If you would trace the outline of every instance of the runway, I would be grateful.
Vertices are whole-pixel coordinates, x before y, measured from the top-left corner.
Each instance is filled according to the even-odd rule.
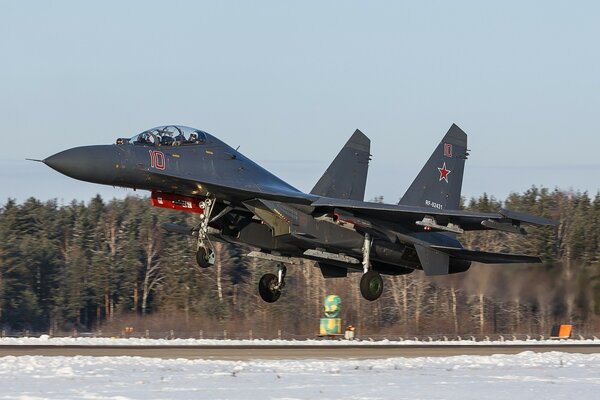
[[[555,345],[541,344],[520,344],[516,345],[506,344],[448,345],[439,344],[427,345],[372,345],[368,344],[352,345],[244,345],[170,346],[136,346],[36,345],[0,345],[0,357],[11,356],[92,356],[97,357],[112,356],[131,356],[170,359],[238,360],[242,361],[254,359],[376,359],[403,357],[411,358],[420,357],[442,357],[466,355],[488,356],[495,354],[516,354],[528,351],[539,353],[558,351],[559,352],[588,354],[600,353],[600,344],[574,344],[563,343]]]

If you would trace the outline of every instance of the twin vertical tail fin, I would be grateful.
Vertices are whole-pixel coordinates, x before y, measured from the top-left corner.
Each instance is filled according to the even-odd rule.
[[[412,206],[431,207],[440,209],[457,210],[460,205],[462,184],[465,161],[468,157],[467,146],[467,136],[457,125],[453,124],[398,204]],[[370,154],[370,140],[360,130],[356,130],[312,190],[311,194],[327,197],[344,199],[359,200],[364,199]]]
[[[461,192],[465,161],[468,157],[467,144],[467,135],[457,125],[453,124],[418,175],[399,202],[400,205],[431,207],[439,209],[455,210],[459,209],[461,198]]]
[[[333,198],[357,200],[363,200],[365,192],[368,169],[370,158],[370,139],[357,129],[345,145],[341,150],[312,190],[310,194]]]

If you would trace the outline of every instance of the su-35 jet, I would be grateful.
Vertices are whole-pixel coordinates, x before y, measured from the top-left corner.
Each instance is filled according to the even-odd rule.
[[[459,210],[459,206],[465,161],[468,157],[467,136],[458,126],[453,124],[398,204],[382,204],[363,201],[370,158],[370,140],[357,129],[309,194],[304,193],[278,178],[214,136],[200,130],[182,126],[168,125],[147,130],[131,138],[118,138],[116,144],[79,147],[60,152],[43,160],[46,165],[72,178],[95,183],[150,191],[153,206],[198,213],[201,222],[193,228],[170,224],[165,229],[198,237],[196,257],[199,267],[209,267],[216,261],[212,241],[221,241],[249,246],[248,256],[273,261],[277,266],[277,273],[268,273],[261,277],[258,287],[261,298],[268,303],[278,301],[285,284],[286,264],[297,264],[303,259],[313,260],[326,278],[346,277],[349,271],[361,271],[360,292],[365,299],[372,301],[380,297],[383,289],[382,275],[402,275],[421,269],[429,276],[467,272],[472,262],[489,263],[541,263],[540,257],[479,251],[464,248],[456,237],[466,231],[495,230],[525,235],[524,224],[555,225],[555,221],[502,209],[497,213],[483,213]]]

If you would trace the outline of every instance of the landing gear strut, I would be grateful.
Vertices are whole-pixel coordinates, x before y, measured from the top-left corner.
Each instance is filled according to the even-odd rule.
[[[263,275],[260,280],[258,286],[260,295],[263,300],[268,303],[272,303],[278,300],[281,295],[281,291],[285,284],[285,278],[287,269],[284,264],[280,263],[277,265],[278,271],[277,275],[270,273]]]
[[[198,246],[196,254],[196,260],[199,267],[203,268],[207,268],[215,264],[215,254],[213,246],[208,237],[208,226],[212,212],[215,203],[214,199],[207,198],[202,202],[200,203],[200,207],[204,209],[204,213],[200,215],[201,220],[196,229],[198,233]]]
[[[360,282],[360,290],[362,295],[366,300],[373,301],[377,299],[381,296],[383,289],[383,279],[379,273],[371,269],[370,256],[372,241],[371,237],[369,233],[365,233],[363,248],[363,270],[364,272]]]

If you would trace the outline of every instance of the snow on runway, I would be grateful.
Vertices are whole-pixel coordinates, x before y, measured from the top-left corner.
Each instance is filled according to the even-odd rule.
[[[544,353],[525,352],[517,355],[470,356],[417,358],[396,358],[377,360],[256,360],[247,361],[170,360],[134,357],[52,357],[30,356],[0,358],[0,399],[270,399],[508,399],[515,400],[547,397],[552,399],[597,398],[600,388],[600,354]]]

